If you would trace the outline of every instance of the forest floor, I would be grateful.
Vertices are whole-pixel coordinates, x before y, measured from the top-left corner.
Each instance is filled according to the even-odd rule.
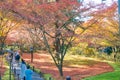
[[[92,60],[91,58],[74,56],[70,56],[68,57],[70,58],[66,57],[65,58],[64,62],[65,61],[63,69],[64,75],[64,77],[69,76],[71,76],[72,80],[81,80],[81,79],[86,77],[95,75],[107,72],[109,72],[113,71],[113,69],[108,63],[99,61],[97,60]],[[34,60],[32,64],[30,61],[30,56],[31,58],[30,54],[26,53],[22,54],[25,56],[22,56],[25,61],[33,66],[35,66],[35,68],[39,68],[43,73],[47,73],[52,74],[52,78],[53,77],[57,80],[59,80],[60,76],[59,78],[59,73],[52,59],[51,60],[51,56],[48,54],[45,53],[47,52],[41,52],[38,54],[39,53],[34,53]]]

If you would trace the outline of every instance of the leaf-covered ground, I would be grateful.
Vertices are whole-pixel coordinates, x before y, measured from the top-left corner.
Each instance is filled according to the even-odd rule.
[[[78,57],[80,58],[75,57],[77,58],[73,57],[75,58],[65,58],[64,68],[63,69],[64,73],[64,77],[69,75],[70,76],[72,77],[72,80],[82,80],[80,79],[88,76],[91,76],[107,72],[113,71],[113,68],[111,66],[104,62],[94,61],[95,60],[90,60],[86,58]],[[59,73],[52,60],[49,54],[45,54],[45,52],[43,52],[39,54],[35,53],[34,56],[34,62],[32,63],[30,63],[30,54],[23,54],[23,58],[30,64],[35,66],[35,68],[39,68],[43,73],[48,73],[52,74],[53,77],[57,79],[55,80],[59,80]]]

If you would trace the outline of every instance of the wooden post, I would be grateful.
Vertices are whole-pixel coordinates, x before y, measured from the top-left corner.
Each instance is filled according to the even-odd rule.
[[[14,68],[14,73],[16,76],[16,68]]]
[[[52,80],[51,76],[50,78],[49,76],[49,80]]]
[[[33,71],[36,71],[34,69],[34,65],[33,67]]]
[[[0,80],[2,80],[1,76],[1,72],[0,75]]]
[[[20,74],[18,72],[17,77],[18,75],[18,80],[20,80],[19,76]]]
[[[40,77],[42,77],[41,72],[39,72]]]

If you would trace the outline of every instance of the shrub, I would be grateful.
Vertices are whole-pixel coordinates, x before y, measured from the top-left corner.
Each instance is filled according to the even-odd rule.
[[[87,56],[95,56],[95,53],[93,48],[89,48],[87,47],[83,50],[83,54]]]
[[[69,49],[68,52],[69,54],[76,55],[76,54],[81,55],[82,53],[82,49],[79,47],[73,47]]]

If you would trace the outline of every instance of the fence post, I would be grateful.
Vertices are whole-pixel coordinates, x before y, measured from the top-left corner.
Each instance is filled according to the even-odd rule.
[[[33,67],[33,72],[34,70],[34,65]]]
[[[49,80],[52,80],[51,76],[50,78],[49,76]]]
[[[42,77],[41,72],[39,72],[40,77]]]
[[[0,80],[2,80],[1,76],[1,72],[0,75]]]
[[[20,80],[19,76],[20,74],[18,72],[17,77],[18,75],[18,80]]]
[[[16,76],[16,68],[14,68],[14,73]]]

